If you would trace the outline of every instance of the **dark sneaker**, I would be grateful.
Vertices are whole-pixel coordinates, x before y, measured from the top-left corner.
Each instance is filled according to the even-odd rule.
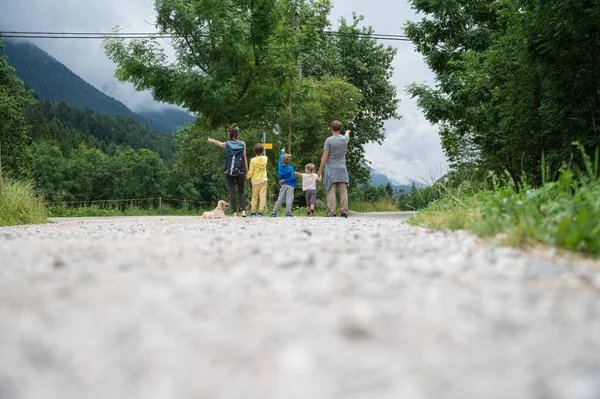
[[[337,214],[332,214],[334,215],[327,215],[327,217],[337,217]]]
[[[256,216],[256,213],[255,212],[251,212],[250,216],[252,217]]]
[[[286,212],[285,217],[293,217],[293,215],[289,213],[287,213]]]
[[[258,212],[258,216],[261,217],[263,216],[263,212]]]
[[[275,212],[270,215],[273,217],[277,217],[277,212],[276,214]]]
[[[346,218],[348,218],[348,215],[345,213],[341,213],[341,217]]]

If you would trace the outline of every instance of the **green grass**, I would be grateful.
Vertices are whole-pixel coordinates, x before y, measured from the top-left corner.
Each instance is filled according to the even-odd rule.
[[[577,173],[570,170],[563,170],[556,181],[544,183],[541,188],[532,188],[523,183],[517,184],[508,179],[502,184],[498,183],[498,178],[493,180],[493,189],[467,194],[458,190],[447,189],[442,198],[433,202],[409,221],[413,224],[435,229],[467,229],[482,237],[491,237],[502,233],[504,237],[502,243],[515,246],[541,243],[597,257],[600,257],[600,181],[598,177],[598,155],[596,159],[593,165],[587,158],[587,170]]]
[[[96,205],[81,207],[68,207],[64,205],[62,206],[50,206],[47,208],[49,217],[94,217],[129,216],[198,216],[207,209],[179,209],[168,206],[163,206],[162,210],[155,208],[145,208],[128,206],[123,210],[112,208],[108,208]]]
[[[35,191],[31,182],[19,181],[10,179],[6,179],[0,182],[0,226],[7,226],[27,224],[43,223],[47,222],[47,216],[43,200]]]
[[[397,206],[394,201],[390,198],[385,198],[375,202],[354,202],[349,204],[350,211],[361,212],[395,212],[399,210]]]
[[[93,217],[138,216],[200,216],[204,211],[214,209],[214,207],[203,209],[182,209],[174,208],[168,205],[163,205],[162,209],[131,206],[127,206],[124,211],[116,208],[111,204],[107,206],[97,205],[93,205],[81,207],[69,207],[65,205],[54,206],[47,206],[48,217]],[[358,202],[350,203],[349,207],[351,211],[360,212],[389,212],[398,210],[393,201],[389,199],[385,199],[375,203],[365,202]],[[294,206],[292,209],[292,215],[299,217],[306,216],[306,208],[302,206]],[[327,216],[327,210],[324,205],[323,207],[315,209],[315,216]],[[265,211],[265,216],[270,216],[272,212],[272,204]],[[285,215],[285,206],[277,212],[279,217]],[[250,214],[249,208],[246,214]],[[231,215],[231,211],[226,214]]]
[[[443,197],[445,190],[445,185],[440,183],[434,183],[433,185],[418,189],[418,188],[408,193],[401,193],[398,199],[397,205],[400,210],[407,211],[415,211],[427,208],[430,203]]]

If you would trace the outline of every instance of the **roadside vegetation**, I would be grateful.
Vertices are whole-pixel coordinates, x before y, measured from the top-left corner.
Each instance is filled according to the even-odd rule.
[[[70,204],[66,203],[47,205],[48,217],[100,217],[123,216],[199,216],[205,211],[214,209],[216,203],[212,204],[204,203],[200,205],[196,204],[176,202],[172,203],[167,199],[162,199],[163,203],[160,207],[157,200],[143,201],[112,202],[88,204]],[[392,212],[398,209],[394,199],[387,196],[371,200],[354,193],[354,200],[350,201],[349,207],[352,212]],[[303,200],[297,198],[291,212],[295,216],[306,216],[306,208],[302,206]],[[321,201],[315,210],[315,216],[327,216],[327,210],[325,201]],[[275,199],[268,204],[264,216],[270,216],[274,205]],[[247,214],[250,215],[250,196],[247,195]],[[279,212],[279,216],[283,216],[285,212],[285,205]],[[301,194],[301,190],[296,190]]]
[[[413,84],[408,89],[429,122],[439,126],[441,145],[449,161],[449,183],[422,190],[402,199],[400,206],[405,208],[424,209],[411,222],[434,228],[468,229],[482,236],[500,236],[503,242],[515,245],[542,243],[596,256],[600,255],[600,196],[597,149],[600,145],[600,41],[599,8],[594,2],[575,0],[549,2],[477,0],[430,2],[410,0],[412,7],[423,15],[423,20],[406,22],[404,30],[435,75],[434,85]],[[593,161],[586,154],[596,154]]]
[[[600,256],[600,180],[598,174],[598,150],[593,161],[583,153],[585,169],[564,168],[557,173],[557,178],[543,183],[540,187],[534,188],[524,178],[516,183],[508,173],[502,176],[491,174],[484,185],[474,186],[465,182],[456,186],[437,185],[428,189],[436,190],[438,198],[431,201],[427,207],[410,220],[412,224],[435,229],[465,229],[483,237],[499,237],[501,243],[514,246],[528,246],[540,243],[594,256]],[[426,197],[416,192],[411,194],[416,199]]]
[[[24,224],[41,223],[46,222],[46,209],[42,198],[35,191],[31,182],[26,182],[9,179],[0,179],[0,226],[8,226]]]

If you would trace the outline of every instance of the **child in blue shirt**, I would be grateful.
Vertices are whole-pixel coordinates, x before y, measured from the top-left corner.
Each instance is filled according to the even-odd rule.
[[[286,205],[286,212],[285,216],[288,217],[294,216],[290,213],[294,198],[294,189],[297,185],[297,181],[295,176],[294,169],[291,165],[292,156],[285,153],[285,149],[282,149],[280,154],[278,168],[278,174],[279,182],[281,186],[278,198],[271,216],[276,217],[279,209],[285,199]]]

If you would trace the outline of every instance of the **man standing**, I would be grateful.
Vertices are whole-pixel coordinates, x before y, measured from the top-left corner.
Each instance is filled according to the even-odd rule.
[[[348,186],[349,180],[346,165],[346,156],[347,148],[350,136],[350,130],[346,131],[345,135],[341,135],[342,123],[338,121],[333,121],[330,126],[332,135],[326,139],[318,173],[320,179],[322,175],[323,168],[326,164],[324,179],[323,180],[327,195],[328,218],[337,216],[336,186],[339,192],[341,216],[347,218],[349,213],[348,204]]]

